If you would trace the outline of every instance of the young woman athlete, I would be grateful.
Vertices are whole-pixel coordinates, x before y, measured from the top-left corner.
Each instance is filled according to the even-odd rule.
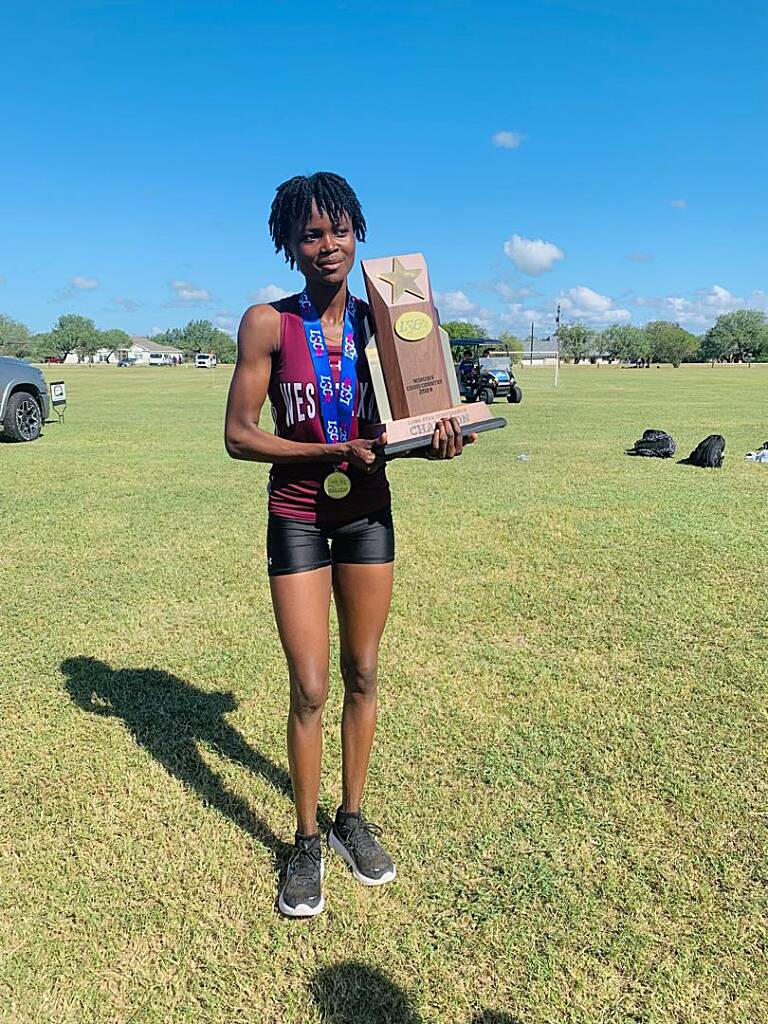
[[[251,306],[243,316],[238,335],[238,356],[227,405],[225,436],[227,451],[235,458],[271,463],[268,506],[267,567],[276,622],[287,661],[290,684],[287,743],[297,820],[295,847],[278,900],[280,911],[292,917],[313,916],[323,911],[321,841],[316,822],[322,754],[322,713],[328,691],[330,598],[333,593],[339,622],[341,671],[345,690],[342,718],[342,800],[328,838],[329,847],[342,855],[358,882],[378,886],[395,879],[395,865],[377,839],[382,831],[361,814],[361,802],[376,722],[378,652],[390,605],[393,578],[394,536],[387,477],[373,440],[363,434],[378,419],[365,355],[362,325],[368,306],[348,293],[346,281],[354,263],[356,240],[365,241],[366,225],[357,197],[343,177],[321,171],[309,177],[296,176],[278,187],[268,224],[276,249],[305,276],[305,290],[275,303]],[[440,420],[425,457],[447,460],[462,453],[462,434],[457,420]],[[262,405],[270,398],[275,434],[259,428]]]

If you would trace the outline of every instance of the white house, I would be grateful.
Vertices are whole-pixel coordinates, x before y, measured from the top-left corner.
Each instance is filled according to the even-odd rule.
[[[162,356],[162,362],[169,365],[183,362],[183,354],[181,350],[172,346],[165,346],[154,342],[150,339],[142,337],[133,337],[131,346],[124,355],[120,352],[120,358],[127,358],[141,364],[150,364],[150,354]],[[153,363],[158,360],[152,359]]]
[[[92,357],[82,357],[75,351],[69,352],[65,358],[63,363],[72,364],[86,362],[115,364],[123,360],[128,359],[141,364],[150,364],[150,354],[160,355],[163,360],[153,359],[152,363],[161,362],[171,366],[175,361],[179,363],[183,362],[183,354],[181,350],[172,346],[165,346],[158,344],[147,338],[139,336],[132,336],[130,347],[113,350],[105,347],[98,349]]]
[[[91,362],[96,363],[116,363],[123,357],[126,350],[113,350],[105,348],[100,348],[94,354],[92,358],[88,356],[81,356],[75,351],[68,353],[63,362],[69,364],[87,363]]]
[[[114,364],[125,358],[127,350],[123,349],[112,350],[104,347],[97,350],[93,357],[93,363],[107,363]]]

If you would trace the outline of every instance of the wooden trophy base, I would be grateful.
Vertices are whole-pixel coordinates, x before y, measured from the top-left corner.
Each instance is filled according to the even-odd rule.
[[[482,402],[456,406],[402,419],[388,421],[377,427],[377,433],[387,433],[387,443],[381,447],[385,458],[430,445],[437,421],[444,418],[456,418],[460,424],[463,436],[501,428],[506,426],[506,420],[501,417],[494,417],[488,406]]]

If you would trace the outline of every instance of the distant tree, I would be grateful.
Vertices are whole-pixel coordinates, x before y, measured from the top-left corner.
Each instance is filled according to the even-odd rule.
[[[216,327],[210,321],[204,320],[190,321],[184,328],[173,328],[153,336],[152,340],[159,344],[179,348],[184,354],[185,359],[193,359],[198,352],[213,352],[219,362],[228,363],[234,362],[236,357],[236,345],[230,335]]]
[[[696,345],[695,349],[683,358],[683,362],[700,362],[705,361],[705,357],[703,353],[704,334],[700,335],[695,335]]]
[[[85,333],[78,344],[76,350],[79,360],[93,364],[96,353],[102,345],[101,340],[101,332],[94,327],[93,332]]]
[[[693,354],[699,348],[699,342],[695,335],[682,328],[679,324],[666,321],[659,320],[650,322],[645,325],[644,330],[651,342],[651,359],[655,362],[670,362],[674,367],[678,367],[684,358]]]
[[[160,345],[178,348],[184,353],[184,358],[187,358],[188,354],[184,341],[184,329],[180,328],[173,328],[152,335],[151,340]]]
[[[98,341],[99,334],[92,320],[83,316],[75,314],[66,314],[59,317],[57,323],[47,337],[53,349],[53,353],[59,356],[63,361],[71,352],[75,352],[81,357],[92,355],[99,346]]]
[[[0,354],[12,356],[19,358],[26,358],[33,354],[31,331],[22,323],[14,320],[4,314],[0,314]]]
[[[602,350],[609,360],[616,359],[620,361],[640,365],[645,363],[650,359],[651,347],[649,336],[640,328],[631,325],[615,323],[606,328],[599,337]]]
[[[31,358],[35,361],[42,362],[47,358],[58,354],[50,332],[43,332],[32,335],[31,340]]]
[[[448,321],[441,324],[451,340],[478,338],[484,338],[488,337],[487,331],[479,325],[470,322],[462,321]]]
[[[595,333],[580,323],[560,325],[558,334],[560,350],[565,356],[573,359],[574,363],[578,364],[581,360],[588,357],[593,350],[595,339]]]
[[[205,320],[191,322],[183,329],[184,349],[193,355],[199,352],[211,352],[215,354],[219,362],[233,362],[236,355],[236,346],[230,335]]]
[[[760,310],[742,309],[722,314],[716,319],[715,323],[705,334],[702,340],[701,352],[703,359],[712,360],[743,361],[768,353],[768,325],[765,314]]]
[[[218,362],[223,363],[235,363],[237,355],[237,348],[235,342],[230,335],[223,331],[217,329],[217,335],[208,351],[212,351],[216,356]]]
[[[133,344],[133,340],[127,332],[119,329],[109,329],[99,332],[99,336],[97,349],[108,349],[107,359],[120,350],[127,350]]]
[[[522,353],[524,350],[524,346],[522,341],[509,331],[502,331],[499,335],[499,340],[506,344],[513,353]]]
[[[165,331],[156,333],[152,335],[152,340],[162,345],[181,347],[180,343],[183,337],[183,328],[171,328]]]

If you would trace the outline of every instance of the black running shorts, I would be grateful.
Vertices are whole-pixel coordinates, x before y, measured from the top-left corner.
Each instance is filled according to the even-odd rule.
[[[350,520],[328,524],[317,524],[288,519],[271,514],[268,519],[267,540],[268,575],[272,576],[299,573],[327,566],[333,563],[378,564],[393,562],[395,554],[394,531],[391,509],[387,507],[383,510]]]

